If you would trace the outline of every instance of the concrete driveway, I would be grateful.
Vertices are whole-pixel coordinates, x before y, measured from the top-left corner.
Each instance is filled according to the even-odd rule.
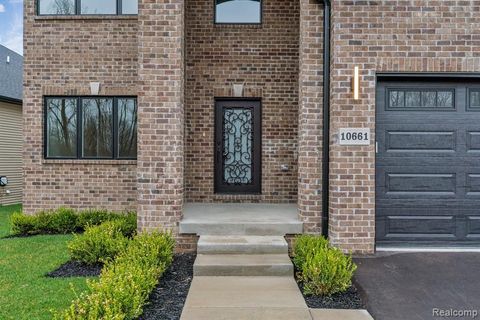
[[[368,310],[376,320],[470,319],[480,319],[480,253],[379,253],[372,257],[355,258],[358,268],[355,280],[366,301]]]

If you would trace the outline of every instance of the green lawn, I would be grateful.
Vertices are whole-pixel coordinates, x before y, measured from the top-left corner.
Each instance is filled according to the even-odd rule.
[[[51,310],[60,310],[69,306],[75,294],[71,289],[70,282],[78,293],[86,289],[86,278],[51,279],[44,276],[47,272],[51,271],[69,259],[66,244],[72,237],[71,235],[49,235],[47,236],[36,236],[24,238],[14,238],[0,239],[0,319],[51,319],[52,315]],[[8,217],[11,213],[22,208],[18,206],[0,207],[0,236],[6,236],[10,229]]]

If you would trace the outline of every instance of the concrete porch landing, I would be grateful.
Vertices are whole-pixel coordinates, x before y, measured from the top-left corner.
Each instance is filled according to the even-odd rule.
[[[184,215],[183,219],[180,223],[180,233],[203,235],[237,235],[282,236],[286,234],[297,234],[303,232],[303,224],[298,218],[298,210],[296,204],[263,204],[241,203],[187,203],[184,207]]]

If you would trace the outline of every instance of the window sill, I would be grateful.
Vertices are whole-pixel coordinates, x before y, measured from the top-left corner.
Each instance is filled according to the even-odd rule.
[[[243,23],[245,24],[239,23],[214,23],[214,27],[216,28],[225,29],[261,29],[263,28],[263,24],[253,24]]]
[[[105,159],[90,159],[92,160],[87,159],[83,160],[84,159],[43,159],[42,164],[61,164],[84,165],[137,165],[137,160],[123,160],[117,159],[113,160]]]
[[[34,17],[34,21],[51,20],[138,20],[138,15],[38,15]]]

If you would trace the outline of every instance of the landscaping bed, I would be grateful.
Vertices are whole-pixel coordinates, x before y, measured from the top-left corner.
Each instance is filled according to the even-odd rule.
[[[145,306],[143,315],[138,318],[141,320],[148,320],[152,319],[165,320],[176,320],[180,319],[181,314],[191,283],[193,276],[193,266],[196,255],[191,253],[175,254],[171,267],[163,274],[159,283],[150,295],[148,304]]]
[[[295,278],[299,288],[303,295],[308,308],[345,309],[364,309],[365,307],[360,295],[352,280],[357,267],[353,261],[351,256],[332,246],[327,239],[319,236],[305,234],[296,237],[293,249],[292,261],[295,268]]]
[[[68,261],[53,271],[46,274],[47,277],[56,278],[81,277],[96,277],[100,275],[103,265],[102,263],[98,263],[91,265],[83,263],[79,261]]]
[[[353,285],[345,292],[341,293],[337,293],[330,296],[322,296],[308,295],[304,294],[304,288],[303,283],[296,278],[298,286],[303,295],[305,300],[308,307],[314,309],[319,309],[323,308],[328,309],[365,309],[365,305],[361,298],[360,294],[355,286]]]

